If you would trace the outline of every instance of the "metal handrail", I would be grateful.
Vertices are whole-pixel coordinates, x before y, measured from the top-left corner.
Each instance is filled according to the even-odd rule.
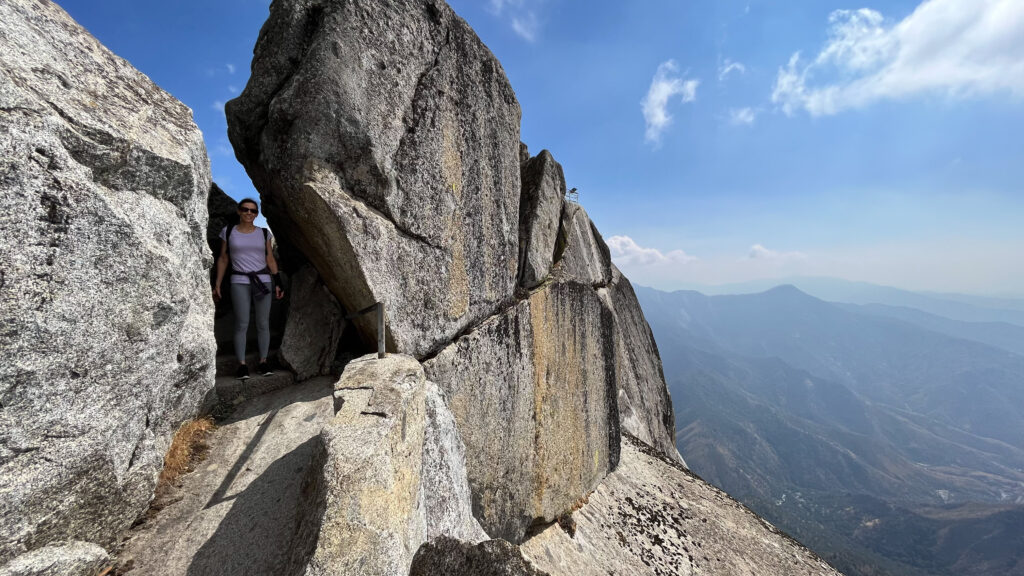
[[[384,302],[377,302],[369,306],[345,317],[348,321],[377,310],[377,333],[378,359],[385,359],[385,329],[384,306]]]

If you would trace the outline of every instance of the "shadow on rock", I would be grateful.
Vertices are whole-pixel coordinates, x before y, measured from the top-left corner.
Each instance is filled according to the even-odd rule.
[[[289,554],[296,524],[295,512],[298,507],[299,488],[308,467],[318,438],[314,436],[276,461],[234,498],[232,507],[210,539],[198,550],[187,571],[188,576],[240,576],[282,574]]]

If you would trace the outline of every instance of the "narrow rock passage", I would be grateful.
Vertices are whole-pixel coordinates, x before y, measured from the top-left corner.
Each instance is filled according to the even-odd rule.
[[[154,518],[136,529],[120,556],[120,566],[131,566],[126,573],[135,576],[247,576],[281,574],[288,554],[296,523],[295,515],[302,482],[310,463],[316,438],[322,427],[334,414],[332,398],[332,378],[324,377],[254,398],[239,405],[237,411],[212,434],[209,455],[194,471],[185,477],[178,494],[179,500],[161,510]]]

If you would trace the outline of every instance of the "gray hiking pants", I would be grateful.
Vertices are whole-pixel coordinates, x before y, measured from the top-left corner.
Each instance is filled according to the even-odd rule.
[[[234,346],[236,356],[240,362],[245,362],[246,342],[250,313],[253,298],[249,284],[239,284],[231,283],[231,290],[232,301],[235,317]],[[269,352],[270,334],[270,313],[273,296],[273,287],[271,283],[263,283],[271,293],[255,299],[255,313],[259,354],[259,359],[267,358]]]

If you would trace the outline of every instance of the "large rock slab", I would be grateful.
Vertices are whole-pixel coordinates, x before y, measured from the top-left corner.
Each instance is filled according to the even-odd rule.
[[[212,261],[206,242],[206,199],[211,180],[202,138],[189,109],[101,45],[53,2],[6,0],[0,4],[0,204],[0,355],[0,562],[58,540],[83,540],[107,546],[147,508],[172,431],[194,413],[214,379],[213,311],[206,271]]]
[[[381,360],[372,354],[350,362],[335,387],[336,416],[321,431],[318,460],[305,489],[307,499],[300,514],[305,520],[293,545],[292,571],[313,576],[360,574],[371,576],[406,576],[415,553],[428,537],[443,535],[476,543],[487,537],[472,516],[464,469],[461,442],[436,387],[425,379],[423,369],[414,358],[392,354]]]
[[[554,576],[602,576],[617,574],[662,576],[668,574],[710,574],[764,576],[840,576],[838,572],[813,553],[716,488],[704,482],[677,462],[662,457],[659,452],[624,434],[621,459],[618,469],[607,477],[578,512],[573,514],[575,530],[572,536],[559,525],[551,526],[521,546],[522,553],[538,568]]]
[[[298,247],[314,264],[347,311],[358,310],[378,300],[387,303],[389,346],[418,358],[441,347],[465,328],[492,314],[513,296],[517,277],[520,182],[519,147],[520,108],[500,64],[469,27],[442,0],[286,0],[274,2],[256,46],[250,80],[244,92],[226,106],[231,141],[263,199],[266,216],[279,238]],[[367,341],[374,341],[376,328],[370,319],[357,322]]]
[[[547,150],[543,150],[537,156],[529,159],[522,167],[522,196],[520,205],[519,242],[520,257],[519,280],[521,286],[532,289],[548,276],[553,261],[560,224],[562,205],[566,190],[565,178],[561,165],[557,163]]]
[[[338,301],[322,282],[316,269],[307,264],[292,276],[290,284],[290,304],[279,354],[281,361],[295,372],[297,379],[301,381],[314,376],[330,374],[339,343],[346,324],[345,313]]]
[[[552,283],[535,292],[514,307],[484,323],[423,364],[429,377],[443,389],[464,440],[475,515],[489,535],[515,542],[522,540],[532,525],[552,521],[567,511],[617,465],[619,437],[612,314],[590,286],[574,283]]]
[[[0,568],[0,576],[95,576],[108,565],[109,558],[106,550],[95,544],[78,541],[56,542],[19,556]]]
[[[558,264],[554,274],[556,278],[572,279],[599,287],[606,286],[612,279],[610,251],[600,234],[581,205],[563,198],[560,224],[555,255]]]
[[[615,357],[619,414],[622,431],[632,435],[661,452],[665,456],[683,463],[675,443],[675,424],[673,406],[665,380],[658,348],[652,332],[644,316],[630,282],[612,265],[612,280],[608,287],[599,291],[615,315]]]

